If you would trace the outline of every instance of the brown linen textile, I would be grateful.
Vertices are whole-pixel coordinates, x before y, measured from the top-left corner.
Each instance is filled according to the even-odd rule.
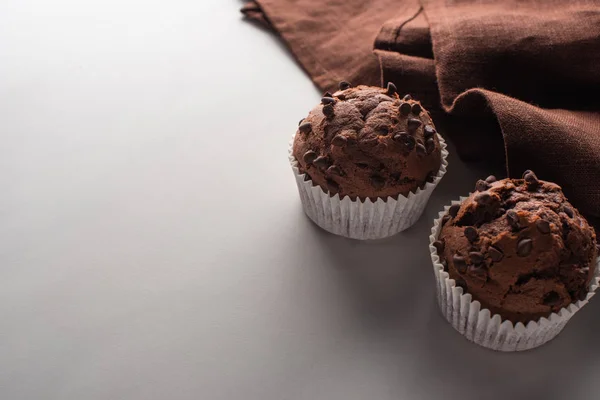
[[[331,90],[341,80],[348,80],[355,84],[380,84],[392,80],[402,91],[414,94],[431,111],[464,159],[492,163],[505,162],[510,177],[518,177],[525,169],[533,169],[541,179],[554,181],[562,185],[571,202],[592,219],[600,217],[600,1],[510,0],[372,0],[257,0],[246,4],[242,11],[250,18],[259,21],[279,34],[317,85],[324,90]]]

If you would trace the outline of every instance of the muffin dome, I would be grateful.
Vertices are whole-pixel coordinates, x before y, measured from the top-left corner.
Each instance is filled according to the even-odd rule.
[[[341,82],[339,91],[333,94],[326,93],[319,104],[300,123],[293,143],[293,156],[297,159],[300,172],[331,195],[339,194],[341,198],[349,195],[352,200],[359,199],[407,195],[434,178],[440,167],[442,157],[440,144],[435,127],[427,111],[408,95],[400,99],[393,84],[389,83],[387,89],[367,86],[350,87],[349,83]]]
[[[438,241],[434,243],[442,261],[451,278],[484,307],[515,323],[537,320],[587,296],[589,284],[593,276],[597,254],[595,232],[585,219],[567,200],[558,185],[538,180],[533,172],[527,170],[522,179],[497,181],[493,176],[477,182],[476,189],[461,205],[452,206],[442,221],[443,226]]]

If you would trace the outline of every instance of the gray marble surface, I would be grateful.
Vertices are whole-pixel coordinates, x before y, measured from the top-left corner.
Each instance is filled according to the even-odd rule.
[[[516,399],[597,399],[600,374],[600,301],[596,299],[579,313],[555,341],[537,350],[521,354],[498,354],[468,343],[446,323],[436,307],[427,238],[433,218],[445,203],[469,191],[482,171],[471,171],[452,154],[448,173],[436,191],[422,219],[412,229],[385,241],[362,243],[328,235],[313,225],[303,214],[286,154],[287,144],[298,120],[319,100],[319,93],[274,36],[241,20],[238,0],[197,0],[147,1],[4,0],[0,5],[0,185],[0,398],[4,400],[43,399],[211,400]]]

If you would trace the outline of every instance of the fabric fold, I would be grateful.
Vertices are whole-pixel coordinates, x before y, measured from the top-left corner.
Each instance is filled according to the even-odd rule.
[[[336,89],[340,80],[369,85],[379,85],[381,80],[381,71],[377,58],[373,53],[373,45],[377,32],[373,27],[378,27],[390,18],[390,10],[395,0],[338,0],[326,2],[311,0],[258,0],[246,4],[242,10],[248,18],[259,23],[264,19],[269,21],[273,28],[288,46],[292,53],[309,75],[315,84],[323,91]],[[248,8],[261,10],[262,14],[254,12],[244,12]]]
[[[418,97],[432,113],[441,132],[449,137],[464,160],[505,165],[510,177],[518,177],[525,169],[533,169],[541,178],[559,183],[573,203],[596,223],[600,215],[600,95],[600,0],[578,0],[571,2],[552,0],[483,0],[475,2],[464,0],[376,0],[369,2],[354,0],[324,2],[317,0],[256,0],[245,15],[256,20],[262,18],[280,35],[316,84],[323,90],[334,89],[339,80],[349,80],[355,84],[380,85],[391,80],[402,90]]]

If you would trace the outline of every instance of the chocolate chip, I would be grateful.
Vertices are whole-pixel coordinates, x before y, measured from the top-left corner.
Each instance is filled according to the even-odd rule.
[[[412,100],[412,96],[410,94],[406,94],[403,98],[404,101],[407,101]]]
[[[308,181],[312,180],[312,179],[308,173],[305,173],[304,177],[304,181]]]
[[[299,121],[298,126],[300,126],[305,119],[303,118]]]
[[[393,139],[397,142],[401,144],[407,151],[412,151],[414,148],[416,144],[416,140],[409,134],[403,132],[398,134],[394,135]]]
[[[347,142],[347,138],[344,136],[340,135],[336,135],[332,140],[332,144],[335,146],[339,147],[343,147],[346,146]]]
[[[560,295],[555,291],[551,291],[547,293],[546,293],[543,299],[543,304],[552,307],[556,306],[562,303],[561,300]]]
[[[327,180],[326,178],[326,184],[328,189],[335,192],[339,191],[339,184],[333,180],[328,178]]]
[[[442,226],[446,224],[451,218],[449,215],[444,215],[444,216],[441,221],[441,224]]]
[[[407,129],[409,132],[413,132],[417,130],[422,124],[422,122],[418,119],[413,118],[409,118],[407,124]]]
[[[469,255],[470,260],[472,264],[482,264],[484,261],[484,257],[482,253],[478,252],[470,252]]]
[[[574,213],[573,209],[567,206],[563,206],[563,211],[568,217],[572,218],[574,217]]]
[[[530,173],[532,173],[532,171],[530,170],[526,170],[523,172],[522,179],[525,179],[525,176]]]
[[[330,175],[334,175],[341,176],[342,174],[342,172],[340,168],[336,165],[332,165],[327,169],[326,173]]]
[[[317,158],[317,154],[314,151],[310,150],[303,155],[303,159],[305,163],[310,164]]]
[[[417,103],[414,103],[412,106],[411,110],[413,114],[418,115],[421,113],[422,109],[421,105]]]
[[[497,211],[496,215],[499,216],[505,215],[503,214],[507,211],[503,208],[499,208]]]
[[[327,104],[325,105],[324,105],[322,110],[324,115],[327,117],[332,117],[334,114],[334,108],[333,104]]]
[[[351,83],[350,83],[346,81],[341,81],[339,84],[339,88],[340,90],[344,90],[348,89],[352,87]]]
[[[385,186],[386,180],[382,177],[378,175],[372,175],[370,178],[372,186],[377,189],[381,189]]]
[[[314,165],[320,168],[327,168],[329,165],[330,164],[328,159],[327,156],[320,156],[315,159],[314,158],[313,165]]]
[[[482,193],[477,194],[474,199],[477,204],[480,205],[489,205],[493,202],[493,198],[490,194],[486,192],[482,192]]]
[[[436,132],[435,128],[431,125],[425,125],[424,130],[424,137],[426,138],[433,137]]]
[[[442,240],[438,240],[433,243],[433,246],[436,248],[437,252],[438,255],[442,255],[444,251],[445,246],[445,242]]]
[[[456,280],[455,278],[455,283],[456,287],[459,287],[463,289],[463,294],[467,292],[467,284],[465,280],[461,278],[457,278]]]
[[[330,97],[330,98],[334,96],[328,91],[324,93],[322,97]]]
[[[513,210],[508,210],[506,214],[507,221],[509,226],[514,230],[516,230],[520,229],[520,225],[518,213]]]
[[[517,255],[521,257],[525,257],[528,256],[531,252],[533,247],[533,243],[532,239],[528,238],[523,238],[518,242],[517,247]]]
[[[540,219],[539,218],[536,222],[536,227],[540,233],[545,234],[549,234],[551,231],[550,223],[548,221]]]
[[[503,253],[498,249],[494,247],[490,246],[488,250],[488,254],[493,262],[500,262],[503,258]]]
[[[299,125],[298,130],[303,133],[308,133],[312,131],[312,124],[309,122],[304,122]]]
[[[485,182],[487,182],[489,184],[493,183],[497,181],[497,178],[493,175],[488,176],[485,180]]]
[[[476,191],[482,192],[487,190],[488,188],[489,190],[489,185],[486,181],[479,179],[481,180],[478,180],[475,187],[476,187]]]
[[[427,154],[427,151],[424,145],[419,143],[419,144],[416,145],[417,154],[420,156],[423,156]]]
[[[472,226],[467,226],[464,230],[464,234],[468,241],[471,243],[475,242],[477,240],[479,236],[476,228]]]
[[[386,94],[391,95],[395,94],[397,91],[397,87],[392,82],[388,82],[387,87],[387,89]]]
[[[411,111],[411,107],[410,103],[403,102],[399,107],[400,114],[404,115],[405,116],[409,115]]]
[[[456,269],[461,273],[465,273],[467,269],[467,265],[464,257],[461,256],[457,254],[456,253],[453,257],[453,263]]]
[[[524,175],[523,177],[526,183],[527,189],[531,191],[535,191],[539,187],[540,183],[536,175],[531,171],[527,171]]]
[[[427,174],[426,178],[426,182],[428,182],[433,183],[435,180],[436,175],[437,177],[437,173],[432,171],[431,171]]]
[[[321,102],[321,103],[325,105],[328,104],[333,104],[335,103],[335,99],[332,97],[322,97]]]
[[[425,143],[425,147],[428,155],[429,154],[435,149],[435,143],[433,138],[428,138]]]
[[[451,217],[456,217],[459,211],[460,207],[460,205],[458,204],[454,204],[449,208],[448,213]]]
[[[482,265],[470,265],[468,268],[468,273],[478,278],[485,278],[487,274],[486,273],[485,267]]]

